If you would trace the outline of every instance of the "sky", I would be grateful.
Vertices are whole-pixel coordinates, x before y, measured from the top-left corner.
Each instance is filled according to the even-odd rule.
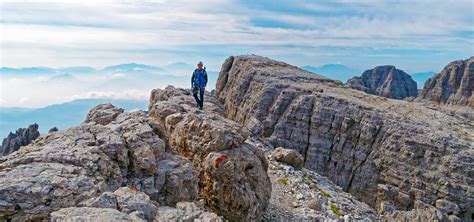
[[[179,61],[193,64],[202,60],[210,69],[219,70],[222,63],[228,56],[242,54],[258,54],[300,66],[308,65],[343,64],[356,69],[363,70],[378,65],[392,64],[408,72],[439,71],[450,61],[468,58],[474,54],[474,0],[390,1],[243,1],[227,0],[193,1],[158,1],[143,3],[136,1],[82,1],[39,3],[34,1],[0,2],[1,56],[1,66],[17,67],[45,66],[50,67],[87,66],[99,68],[114,64],[134,62],[160,66]]]

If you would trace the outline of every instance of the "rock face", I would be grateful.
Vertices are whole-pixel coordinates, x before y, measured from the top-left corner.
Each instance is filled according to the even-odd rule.
[[[253,131],[267,140],[275,147],[283,147],[296,150],[304,157],[305,167],[319,172],[349,192],[382,212],[396,210],[413,210],[416,199],[434,207],[438,199],[446,199],[457,204],[460,208],[459,217],[470,217],[473,211],[474,196],[472,188],[474,183],[472,176],[474,167],[473,131],[472,120],[461,116],[454,116],[418,103],[404,101],[390,100],[345,88],[336,82],[307,72],[293,66],[258,56],[249,55],[228,58],[223,65],[216,85],[216,96],[225,107],[225,116],[240,123],[247,128],[262,127]]]
[[[0,148],[0,156],[4,156],[16,151],[22,146],[25,146],[29,144],[40,136],[40,134],[38,130],[39,127],[37,123],[30,125],[29,124],[28,128],[20,128],[14,133],[10,133],[7,137],[3,139],[2,145]]]
[[[123,113],[111,106],[109,112],[116,118],[106,125],[94,124],[101,121],[103,116],[92,113],[88,116],[99,116],[100,121],[93,119],[87,123],[41,137],[13,154],[0,158],[0,218],[23,221],[28,220],[39,220],[49,218],[51,212],[64,208],[76,206],[107,191],[114,191],[124,186],[130,186],[147,194],[153,200],[163,204],[194,200],[198,190],[197,178],[192,164],[189,160],[166,151],[166,145],[161,134],[160,123],[149,118],[142,112]],[[97,112],[96,108],[90,112]]]
[[[268,164],[263,152],[245,141],[250,136],[250,132],[244,129],[237,123],[227,119],[223,115],[223,110],[211,96],[205,103],[205,112],[196,110],[194,101],[189,92],[185,90],[169,87],[164,90],[157,89],[152,91],[149,109],[150,116],[154,117],[163,122],[167,132],[169,145],[175,149],[179,155],[186,157],[193,162],[199,176],[200,184],[200,196],[204,197],[206,203],[213,211],[229,220],[242,220],[247,221],[256,220],[262,216],[268,204],[271,192],[271,184],[266,172]]]
[[[417,86],[416,82],[412,79],[410,75],[401,70],[397,69],[393,66],[388,65],[386,66],[378,66],[372,69],[366,71],[359,77],[354,77],[347,82],[347,86],[359,90],[372,94],[395,99],[403,99],[407,97],[416,97],[418,93]]]
[[[449,63],[442,71],[433,77],[426,81],[423,89],[420,94],[419,98],[433,101],[437,103],[444,104],[466,106],[474,108],[474,98],[473,94],[474,88],[474,56],[466,60],[460,60]]]

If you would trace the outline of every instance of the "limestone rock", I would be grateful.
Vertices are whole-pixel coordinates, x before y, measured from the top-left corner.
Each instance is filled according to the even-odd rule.
[[[444,104],[466,106],[474,108],[474,98],[473,94],[474,88],[474,56],[466,60],[459,60],[449,63],[442,71],[426,81],[424,87],[419,96],[419,98],[433,101],[437,103]]]
[[[51,212],[76,205],[98,196],[107,191],[113,191],[124,186],[132,186],[149,195],[153,200],[164,203],[194,200],[197,194],[197,178],[191,162],[166,150],[165,145],[156,128],[160,124],[146,116],[144,112],[138,111],[130,113],[121,113],[107,125],[94,124],[92,122],[41,137],[31,144],[10,155],[0,158],[0,218],[16,220],[38,220],[47,219]],[[183,194],[179,187],[172,187],[183,183]]]
[[[393,66],[388,65],[386,66],[378,66],[372,69],[366,71],[359,77],[354,77],[347,82],[347,86],[356,89],[372,94],[395,99],[403,99],[407,97],[416,97],[418,93],[417,86],[416,82],[412,79],[410,75],[401,70],[397,69]]]
[[[190,202],[181,202],[176,204],[176,208],[165,206],[159,207],[158,211],[158,215],[156,218],[157,221],[170,222],[176,222],[180,221],[187,222],[199,221],[214,222],[220,222],[224,220],[215,214],[204,210],[198,207],[194,203]]]
[[[25,146],[29,144],[40,136],[40,134],[38,130],[39,126],[35,123],[28,126],[28,128],[20,128],[14,133],[10,132],[8,136],[7,137],[3,139],[2,145],[0,147],[0,156],[4,156],[16,151],[22,146]]]
[[[151,116],[163,122],[167,131],[169,145],[175,149],[179,155],[183,156],[192,161],[199,175],[200,185],[200,195],[205,199],[207,204],[213,211],[229,220],[256,220],[261,217],[268,204],[271,191],[271,185],[266,173],[267,167],[266,159],[262,152],[252,145],[244,142],[251,133],[238,124],[223,117],[223,111],[219,104],[211,97],[205,102],[204,111],[197,110],[190,94],[186,91],[172,87],[168,87],[164,90],[153,90],[150,99],[149,111]]]
[[[269,161],[269,168],[268,173],[272,183],[272,193],[269,207],[266,212],[264,218],[267,221],[337,221],[343,215],[348,219],[345,221],[378,221],[378,216],[375,210],[371,208],[366,204],[361,202],[351,195],[343,191],[341,188],[334,184],[325,177],[320,175],[316,172],[306,169],[298,169],[283,163],[274,160],[270,151],[266,153]],[[340,215],[334,213],[332,208],[336,209]]]
[[[127,214],[119,211],[115,209],[103,208],[78,207],[77,207],[72,207],[68,208],[64,208],[57,211],[51,213],[51,222],[78,222],[91,221],[114,222],[118,221],[129,222],[133,222],[132,218]]]
[[[295,150],[291,149],[287,149],[280,147],[279,147],[274,150],[273,154],[273,158],[278,161],[288,164],[296,168],[301,168],[303,165],[303,156],[300,154]]]
[[[117,198],[115,194],[111,192],[103,192],[100,196],[92,198],[84,202],[82,205],[89,207],[104,208],[108,208],[117,209],[118,207]]]
[[[390,203],[395,209],[406,210],[414,204],[414,200],[419,200],[430,205],[435,205],[435,201],[441,198],[448,199],[459,205],[460,210],[459,217],[470,214],[474,197],[472,190],[474,167],[474,150],[472,146],[474,131],[472,114],[464,116],[446,112],[421,103],[387,99],[346,88],[335,82],[306,72],[296,67],[266,58],[252,55],[230,57],[223,65],[216,86],[216,95],[225,108],[225,116],[245,126],[255,118],[264,125],[260,135],[275,147],[283,147],[296,150],[305,158],[305,168],[319,172],[347,191],[374,207],[379,197],[378,184],[389,184],[396,188]]]
[[[101,104],[96,106],[92,109],[91,109],[87,115],[86,120],[83,122],[87,123],[92,122],[102,125],[106,125],[113,121],[118,115],[124,112],[124,110],[120,108],[118,108],[114,106],[110,103],[106,104]]]
[[[146,194],[137,190],[133,188],[126,187],[122,187],[114,192],[116,196],[118,209],[122,212],[128,214],[137,211],[143,214],[143,219],[149,221],[153,221],[156,215],[157,209],[158,209],[155,205]]]
[[[455,203],[444,199],[440,199],[436,201],[436,207],[442,211],[442,212],[450,215],[452,214],[457,215],[459,212],[459,206]]]
[[[400,221],[454,221],[452,220],[448,220],[448,216],[434,207],[426,204],[420,201],[416,201],[413,209],[409,211],[399,211],[397,210],[393,212],[383,215],[382,218],[383,221],[393,222]]]

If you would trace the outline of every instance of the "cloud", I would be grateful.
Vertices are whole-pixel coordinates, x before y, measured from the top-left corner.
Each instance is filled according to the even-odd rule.
[[[152,3],[111,1],[97,3],[90,1],[67,3],[1,3],[2,15],[1,19],[2,35],[1,46],[4,57],[1,62],[8,66],[32,66],[36,65],[53,66],[88,65],[96,67],[119,63],[136,62],[159,65],[177,61],[185,61],[193,64],[199,60],[205,60],[216,70],[226,56],[243,53],[257,53],[287,60],[297,60],[298,64],[331,57],[335,60],[359,64],[368,60],[360,53],[385,56],[389,50],[398,49],[398,56],[408,56],[412,60],[421,56],[415,52],[442,51],[444,64],[452,59],[472,54],[474,42],[472,1],[455,1],[327,1],[319,2],[297,1],[223,1],[160,1]],[[347,56],[347,58],[335,58],[338,56]]]
[[[145,90],[127,90],[123,91],[95,91],[79,94],[72,95],[65,98],[66,101],[70,101],[78,99],[116,99],[137,100],[145,100],[149,95],[149,91]]]

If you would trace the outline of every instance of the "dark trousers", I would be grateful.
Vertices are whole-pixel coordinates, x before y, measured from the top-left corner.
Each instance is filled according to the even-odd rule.
[[[205,88],[203,87],[194,87],[193,90],[193,96],[195,99],[197,103],[201,108],[203,107],[204,97]],[[198,98],[198,91],[199,93],[200,98]]]

